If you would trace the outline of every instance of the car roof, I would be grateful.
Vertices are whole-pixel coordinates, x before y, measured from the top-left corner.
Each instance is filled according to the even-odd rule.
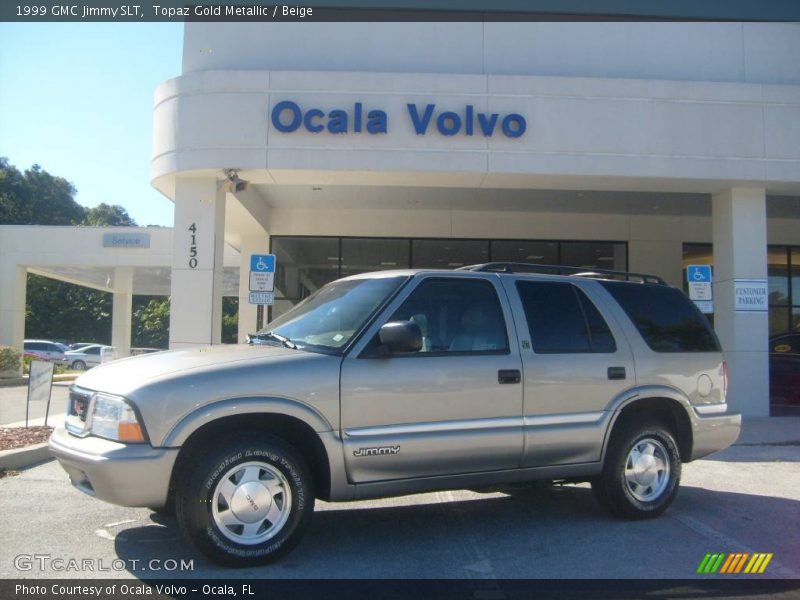
[[[360,273],[342,278],[344,280],[355,280],[401,276],[410,277],[421,275],[443,275],[461,277],[483,277],[487,275],[504,276],[511,275],[527,279],[540,280],[578,280],[583,281],[590,280],[611,281],[639,285],[646,284],[668,287],[665,281],[658,276],[642,273],[597,269],[547,265],[530,265],[522,263],[488,263],[468,266],[457,269],[401,269]],[[521,270],[513,271],[513,265],[523,268],[540,268],[540,271],[530,272]],[[560,270],[575,272],[565,273],[551,272]],[[501,270],[499,265],[508,266],[508,270]]]

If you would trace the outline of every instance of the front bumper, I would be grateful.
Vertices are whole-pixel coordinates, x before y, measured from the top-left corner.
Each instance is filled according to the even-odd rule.
[[[724,449],[732,445],[739,436],[741,428],[741,414],[724,414],[712,416],[703,416],[696,414],[692,417],[693,439],[693,446],[690,460],[695,460]]]
[[[172,470],[178,454],[178,449],[164,448],[153,448],[147,444],[125,444],[90,436],[82,438],[71,435],[63,426],[55,429],[49,441],[49,450],[68,474],[73,485],[80,490],[101,500],[122,506],[159,508],[166,504]]]

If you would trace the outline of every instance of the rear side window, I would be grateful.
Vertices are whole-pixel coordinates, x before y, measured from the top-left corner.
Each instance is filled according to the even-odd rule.
[[[622,282],[603,281],[601,283],[611,294],[630,318],[649,347],[656,352],[708,352],[720,350],[718,341],[707,320],[681,290],[665,286]]]
[[[518,281],[517,286],[528,323],[533,350],[537,353],[612,353],[616,351],[615,341],[607,324],[597,309],[581,290],[572,284],[563,282],[525,281]]]

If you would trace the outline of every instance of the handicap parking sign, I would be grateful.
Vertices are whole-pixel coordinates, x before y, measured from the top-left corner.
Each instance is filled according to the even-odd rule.
[[[275,271],[275,256],[270,254],[265,255],[255,254],[251,255],[250,270],[252,272],[261,272],[266,273]]]
[[[711,283],[712,279],[711,265],[689,265],[687,268],[687,279],[689,283]]]

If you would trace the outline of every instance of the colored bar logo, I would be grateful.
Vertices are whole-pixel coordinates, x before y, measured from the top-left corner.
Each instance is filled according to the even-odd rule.
[[[697,574],[759,574],[764,573],[774,553],[707,553],[696,570]]]

